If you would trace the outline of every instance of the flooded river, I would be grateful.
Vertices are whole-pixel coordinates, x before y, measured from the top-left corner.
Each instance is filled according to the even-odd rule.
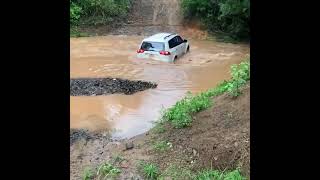
[[[123,78],[133,80],[141,80],[154,82],[158,84],[157,89],[150,89],[130,95],[124,95],[116,94],[104,96],[84,96],[70,97],[71,104],[70,109],[70,124],[71,128],[84,128],[92,131],[109,132],[116,138],[128,138],[147,131],[153,126],[152,122],[158,119],[162,108],[170,107],[180,99],[184,97],[187,92],[198,93],[214,86],[221,81],[230,78],[230,66],[239,62],[249,54],[249,45],[221,43],[206,40],[188,39],[190,43],[190,52],[177,60],[175,63],[167,63],[150,60],[136,58],[136,51],[140,42],[144,38],[141,36],[102,36],[100,37],[70,38],[70,42],[71,46],[70,73],[71,78],[88,77],[102,77]]]

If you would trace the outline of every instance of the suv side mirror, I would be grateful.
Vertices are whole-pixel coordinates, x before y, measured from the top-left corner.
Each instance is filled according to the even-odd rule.
[[[187,41],[188,40],[184,39],[183,42],[186,43]]]

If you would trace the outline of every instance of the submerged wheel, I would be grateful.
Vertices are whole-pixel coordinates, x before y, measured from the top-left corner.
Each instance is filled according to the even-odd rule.
[[[174,63],[176,61],[178,57],[176,55],[174,58]]]

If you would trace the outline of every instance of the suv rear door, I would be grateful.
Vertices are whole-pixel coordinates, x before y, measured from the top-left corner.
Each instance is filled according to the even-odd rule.
[[[175,37],[171,39],[168,41],[169,46],[169,50],[170,52],[173,56],[173,59],[175,55],[176,57],[178,54],[179,53],[177,48],[178,48],[176,44],[177,44],[176,41]]]
[[[183,48],[184,44],[182,38],[180,36],[176,36],[174,37],[170,40],[168,42],[170,50],[170,53],[173,54],[175,55],[173,56],[181,56],[183,52]]]
[[[181,56],[182,55],[184,51],[184,47],[185,45],[182,38],[179,36],[174,37],[176,38],[177,50],[178,48],[179,56]]]

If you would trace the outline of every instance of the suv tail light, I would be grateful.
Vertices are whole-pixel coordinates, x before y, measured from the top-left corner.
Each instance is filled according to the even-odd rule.
[[[145,51],[143,49],[139,49],[138,51],[137,49],[137,53],[143,53]]]
[[[170,55],[170,52],[166,51],[160,51],[160,54],[163,55]]]

